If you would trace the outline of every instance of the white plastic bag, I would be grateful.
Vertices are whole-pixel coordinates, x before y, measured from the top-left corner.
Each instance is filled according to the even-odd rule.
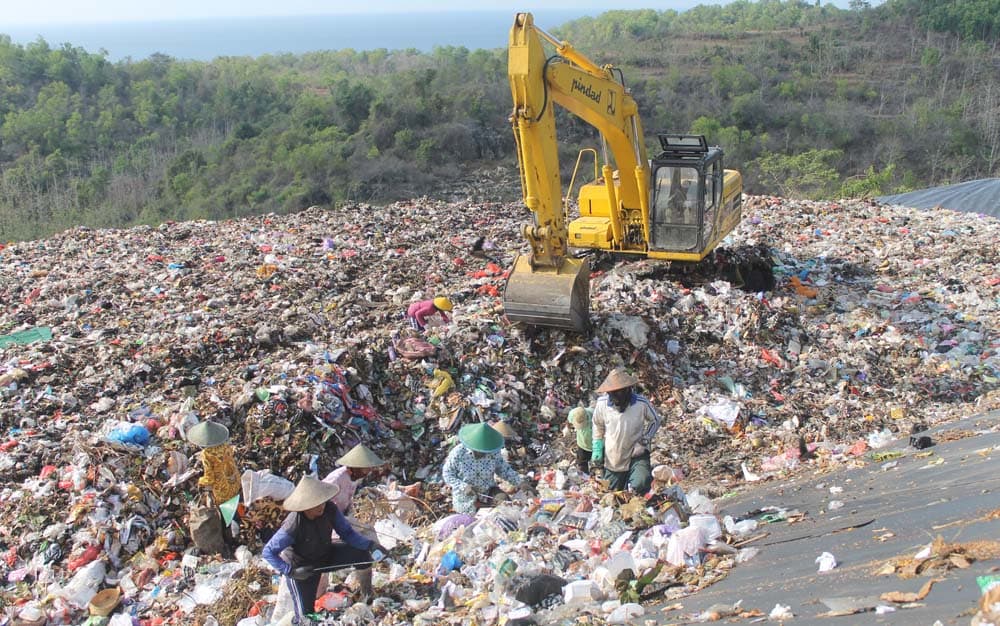
[[[618,607],[607,617],[607,624],[626,624],[630,623],[637,618],[643,616],[645,612],[644,608],[640,605],[635,603],[627,603]]]
[[[703,406],[698,409],[697,415],[705,416],[709,418],[713,421],[730,429],[734,426],[739,416],[742,407],[737,403],[727,398],[719,398],[715,404]]]
[[[61,591],[62,597],[71,605],[77,608],[86,608],[104,579],[106,572],[105,562],[99,559],[89,563],[78,570],[71,580]]]
[[[691,512],[697,514],[715,515],[715,506],[709,498],[701,494],[696,490],[686,496],[688,506]]]
[[[642,348],[648,343],[648,336],[650,329],[648,325],[641,317],[635,316],[630,316],[618,313],[612,313],[606,321],[606,325],[611,328],[618,330],[636,348]]]
[[[294,602],[289,589],[289,580],[285,577],[281,577],[278,587],[277,597],[275,601],[275,605],[271,615],[271,624],[290,623],[295,616],[295,609]],[[287,622],[283,621],[287,618]]]
[[[838,566],[834,555],[828,552],[824,552],[814,560],[819,565],[818,572],[821,573],[830,571]]]
[[[712,541],[721,537],[722,531],[718,519],[713,515],[705,515],[700,514],[690,516],[689,521],[689,526],[704,528],[706,541]]]
[[[702,548],[707,544],[707,540],[705,536],[705,529],[698,526],[689,526],[671,535],[667,547],[667,560],[673,565],[687,565],[687,557],[693,557],[697,556]]]
[[[394,515],[390,515],[388,518],[377,520],[373,526],[378,536],[378,542],[391,551],[394,547],[402,542],[409,542],[416,533],[414,529]]]
[[[274,475],[265,470],[254,471],[246,469],[241,477],[241,482],[244,501],[247,507],[257,500],[268,496],[279,503],[289,496],[295,487],[294,483],[282,477]]]

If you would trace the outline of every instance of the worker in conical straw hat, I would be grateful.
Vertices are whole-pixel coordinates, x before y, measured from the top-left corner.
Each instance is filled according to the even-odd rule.
[[[366,478],[376,473],[386,463],[366,446],[359,443],[335,461],[340,466],[323,478],[323,482],[337,485],[340,490],[332,499],[334,503],[344,514],[348,515],[352,504],[352,500],[358,486],[362,484]]]
[[[519,488],[529,487],[527,481],[510,466],[500,453],[504,445],[504,436],[487,423],[480,422],[462,426],[459,431],[458,442],[448,455],[443,466],[442,475],[444,481],[452,490],[453,509],[458,513],[474,514],[479,500],[485,500],[490,504],[504,499],[505,495],[496,483],[496,476]]]
[[[229,430],[223,425],[209,420],[197,424],[189,429],[186,434],[188,441],[202,449],[201,458],[204,470],[203,475],[198,481],[199,485],[210,489],[216,505],[222,504],[240,493],[241,487],[240,474],[236,465],[233,446],[228,443],[230,439]]]
[[[592,417],[592,461],[598,468],[603,467],[603,478],[608,481],[609,488],[616,491],[630,489],[641,496],[649,492],[652,481],[650,455],[651,442],[659,428],[661,418],[648,400],[634,392],[639,381],[620,367],[610,372],[596,391],[602,394],[598,399]]]
[[[519,436],[510,424],[502,420],[498,420],[490,423],[490,426],[502,435],[504,441],[521,438]]]
[[[357,533],[332,501],[340,489],[336,484],[326,483],[312,476],[304,476],[282,505],[289,513],[281,526],[264,547],[262,557],[287,579],[288,587],[295,605],[296,623],[301,623],[307,613],[312,613],[322,572],[355,566],[359,585],[358,594],[367,602],[372,596],[371,563],[380,558],[386,551],[378,542],[364,537]],[[332,532],[337,534],[341,541],[333,542]]]

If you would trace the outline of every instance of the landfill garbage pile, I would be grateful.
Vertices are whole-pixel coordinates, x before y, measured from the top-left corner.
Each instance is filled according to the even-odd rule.
[[[0,245],[0,548],[1,610],[24,623],[176,623],[263,624],[277,616],[274,582],[256,555],[281,518],[285,487],[311,471],[324,476],[343,452],[362,441],[387,461],[392,478],[357,495],[358,517],[383,529],[382,544],[401,536],[375,580],[384,595],[368,606],[322,596],[336,623],[488,623],[503,617],[523,623],[623,622],[637,618],[650,593],[674,598],[701,589],[750,556],[738,539],[754,529],[716,518],[708,498],[803,466],[843,464],[935,424],[1000,407],[998,220],[981,216],[856,202],[828,203],[749,196],[742,226],[725,243],[728,255],[763,254],[775,277],[773,290],[756,293],[739,289],[739,276],[705,271],[674,273],[667,263],[595,257],[591,285],[593,330],[588,336],[508,325],[499,299],[527,211],[513,204],[416,200],[383,207],[363,205],[219,222],[174,223],[123,230],[75,229],[46,240]],[[654,490],[650,500],[606,495],[577,471],[565,418],[619,364],[632,371],[665,420],[653,448]],[[482,514],[475,523],[450,516],[440,468],[459,424],[482,420],[507,422],[520,437],[506,446],[516,470],[535,473],[538,487]],[[213,556],[194,549],[188,513],[203,497],[203,459],[185,435],[194,425],[209,420],[226,426],[243,482],[234,524],[236,553]],[[453,322],[412,333],[402,315],[408,303],[441,295],[455,303]],[[450,384],[432,375],[435,369],[450,373]]]

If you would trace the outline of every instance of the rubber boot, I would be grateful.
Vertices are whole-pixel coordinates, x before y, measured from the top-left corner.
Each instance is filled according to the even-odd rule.
[[[373,568],[368,568],[361,570],[355,570],[354,575],[358,583],[358,587],[357,591],[360,601],[368,605],[374,595],[372,583]]]

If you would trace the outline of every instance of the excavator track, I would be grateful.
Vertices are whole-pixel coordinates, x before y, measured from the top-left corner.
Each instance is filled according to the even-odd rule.
[[[636,275],[644,278],[659,279],[676,281],[685,287],[691,288],[720,280],[724,280],[745,291],[753,293],[772,290],[776,284],[773,269],[773,252],[768,246],[761,244],[739,246],[730,248],[718,247],[703,260],[697,263],[671,262],[659,262]],[[592,263],[595,269],[610,269],[617,259],[634,257],[623,257],[619,255],[602,253],[594,255]]]

